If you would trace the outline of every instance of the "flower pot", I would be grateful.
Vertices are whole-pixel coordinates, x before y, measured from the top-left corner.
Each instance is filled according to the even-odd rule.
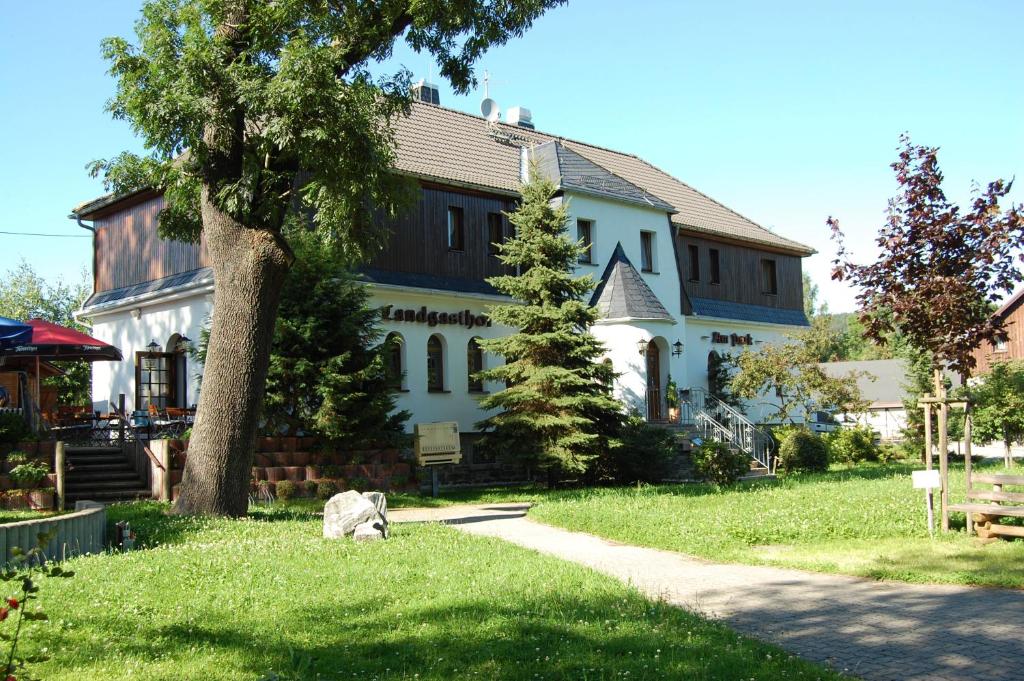
[[[680,409],[677,407],[669,407],[668,412],[668,419],[670,423],[675,423],[679,421],[680,413]]]
[[[28,498],[28,494],[22,493],[16,494],[6,494],[3,498],[3,505],[8,510],[25,510],[30,508]]]
[[[54,508],[54,491],[47,489],[39,489],[28,492],[28,502],[31,508],[37,510],[49,510]]]

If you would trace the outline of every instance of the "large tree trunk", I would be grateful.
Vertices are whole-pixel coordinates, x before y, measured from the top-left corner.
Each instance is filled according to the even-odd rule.
[[[255,437],[263,395],[280,291],[292,259],[290,251],[280,236],[266,230],[247,228],[217,208],[204,189],[202,200],[203,227],[214,272],[215,285],[213,315],[200,398],[179,496],[174,508],[175,513],[239,516],[246,515]]]

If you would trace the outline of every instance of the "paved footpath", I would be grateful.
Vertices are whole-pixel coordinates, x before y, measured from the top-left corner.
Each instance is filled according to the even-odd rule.
[[[631,584],[649,595],[725,622],[738,631],[777,645],[804,658],[829,664],[836,670],[869,680],[987,681],[1024,679],[1024,591],[884,582],[776,568],[714,563],[671,552],[626,545],[534,522],[526,518],[527,504],[496,504],[432,509],[395,509],[388,514],[393,522],[441,521],[469,533],[494,537],[587,566]]]

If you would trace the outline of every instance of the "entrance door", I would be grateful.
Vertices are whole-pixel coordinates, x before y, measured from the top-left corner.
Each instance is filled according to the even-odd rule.
[[[646,355],[647,383],[647,409],[649,421],[660,421],[664,419],[662,404],[662,390],[660,382],[660,350],[653,340],[648,345]]]

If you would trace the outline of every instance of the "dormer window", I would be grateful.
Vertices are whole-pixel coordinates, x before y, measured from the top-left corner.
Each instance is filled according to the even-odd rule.
[[[640,231],[641,251],[641,271],[646,272],[654,272],[654,233],[647,231]]]
[[[762,293],[772,295],[777,295],[778,291],[778,287],[776,265],[776,261],[772,259],[761,259],[761,266]]]
[[[579,257],[578,262],[582,264],[593,264],[593,258],[592,250],[593,244],[593,222],[589,220],[577,219],[577,240],[583,249]]]
[[[465,251],[465,236],[463,214],[463,210],[459,207],[449,206],[447,227],[448,237],[447,243],[449,251]]]
[[[721,280],[720,269],[720,257],[719,250],[712,247],[709,251],[709,260],[710,264],[709,273],[709,280],[711,284],[720,284]]]

